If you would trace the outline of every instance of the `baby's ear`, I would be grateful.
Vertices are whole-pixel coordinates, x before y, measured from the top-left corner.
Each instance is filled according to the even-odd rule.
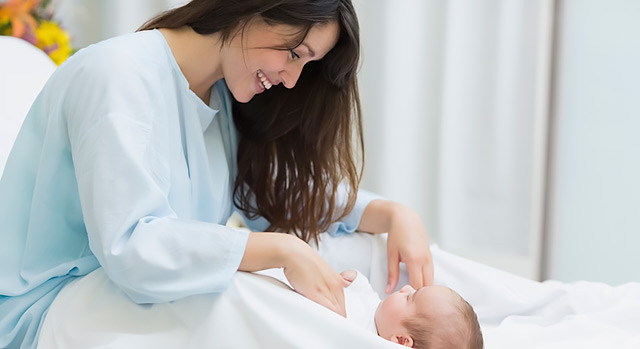
[[[391,339],[391,341],[408,347],[413,347],[413,340],[410,336],[402,335],[393,335]]]

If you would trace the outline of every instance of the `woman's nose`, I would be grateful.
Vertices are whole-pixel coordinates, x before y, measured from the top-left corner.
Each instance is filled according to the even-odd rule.
[[[280,74],[281,78],[284,86],[289,89],[293,88],[296,84],[301,74],[304,64],[305,63],[299,62],[291,62]]]

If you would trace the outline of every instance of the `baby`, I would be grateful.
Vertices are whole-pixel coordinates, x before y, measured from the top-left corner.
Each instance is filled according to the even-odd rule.
[[[345,284],[345,295],[347,310],[347,319],[375,331],[380,336],[395,343],[414,348],[452,348],[479,349],[483,348],[483,339],[477,317],[471,305],[462,298],[458,293],[447,287],[434,285],[420,288],[416,290],[409,285],[405,285],[401,290],[390,295],[384,301],[380,300],[366,278],[360,273],[354,270],[348,270],[341,273]]]

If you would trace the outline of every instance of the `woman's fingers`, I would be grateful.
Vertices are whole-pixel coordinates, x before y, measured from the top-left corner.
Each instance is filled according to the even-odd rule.
[[[433,284],[434,280],[434,269],[433,260],[430,258],[427,265],[423,266],[422,270],[423,276],[423,282],[425,286],[429,286]]]
[[[433,283],[433,267],[431,254],[427,234],[417,213],[409,208],[404,207],[403,209],[394,211],[388,235],[388,253],[389,257],[394,256],[395,260],[389,259],[389,269],[397,270],[399,261],[406,264],[410,284],[416,289]],[[394,280],[397,280],[397,272],[394,276]]]
[[[334,308],[328,308],[330,309],[342,316],[346,318],[346,307],[345,302],[344,289],[341,285],[338,289],[333,291],[329,294],[333,296],[331,303],[333,307]]]
[[[393,250],[388,252],[388,282],[385,291],[388,294],[392,292],[396,287],[398,282],[399,274],[399,264],[400,260],[399,256],[397,252]]]
[[[346,310],[344,294],[344,289],[342,285],[342,279],[340,276],[338,287],[333,283],[328,283],[317,288],[312,291],[308,291],[306,285],[298,285],[298,287],[294,286],[294,289],[299,293],[313,301],[335,312],[344,317],[346,317]]]
[[[416,290],[425,285],[423,281],[423,265],[414,263],[406,263],[407,269],[411,286]]]
[[[284,267],[284,272],[292,287],[299,293],[313,301],[335,312],[346,318],[346,312],[343,283],[343,277],[333,270],[314,250],[300,239],[292,251]]]

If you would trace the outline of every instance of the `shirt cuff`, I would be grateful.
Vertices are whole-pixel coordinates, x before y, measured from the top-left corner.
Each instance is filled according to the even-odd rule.
[[[360,189],[358,192],[356,202],[352,211],[345,217],[339,221],[332,224],[327,231],[330,235],[335,236],[352,233],[356,231],[360,223],[364,211],[370,202],[376,199],[382,199],[382,197],[366,190]]]

